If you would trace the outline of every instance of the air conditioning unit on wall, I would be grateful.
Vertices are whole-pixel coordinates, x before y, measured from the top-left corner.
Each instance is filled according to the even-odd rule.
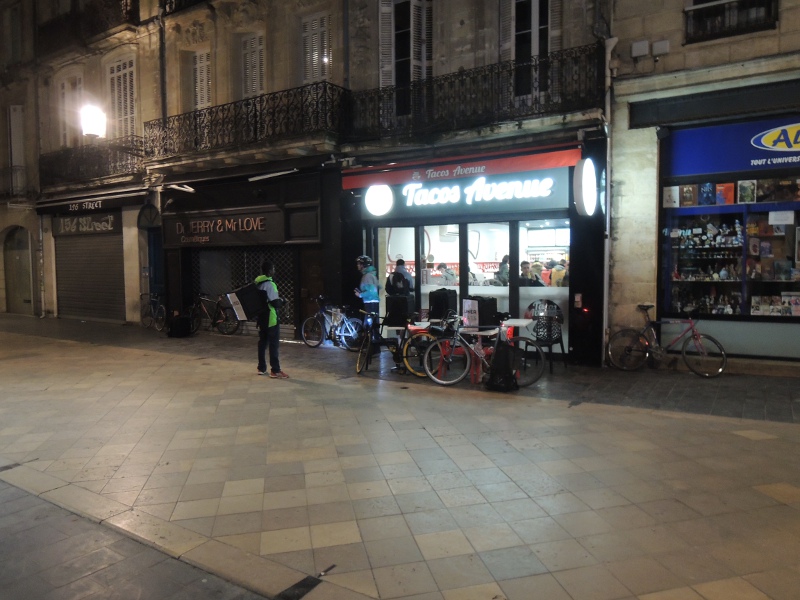
[[[459,236],[458,227],[457,225],[446,225],[442,226],[439,226],[439,235],[440,241],[445,242],[451,242],[457,240]]]

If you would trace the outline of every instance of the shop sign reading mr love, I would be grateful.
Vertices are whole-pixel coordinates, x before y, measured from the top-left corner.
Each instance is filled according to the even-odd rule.
[[[530,199],[549,199],[554,200],[560,183],[556,172],[551,177],[549,172],[547,176],[531,177],[522,174],[501,179],[480,177],[470,181],[459,180],[451,181],[452,185],[427,186],[421,183],[410,183],[393,188],[387,185],[372,185],[367,189],[364,199],[365,210],[373,217],[390,216],[419,216],[437,213],[447,214],[476,212],[484,214],[490,212],[504,212],[521,209],[558,208],[562,202],[557,201],[558,206],[551,206],[551,202],[546,202],[547,206],[531,205]],[[395,192],[400,195],[400,201],[396,202]],[[437,208],[448,211],[431,210]]]

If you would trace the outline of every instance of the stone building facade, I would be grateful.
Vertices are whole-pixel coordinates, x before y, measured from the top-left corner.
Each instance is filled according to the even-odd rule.
[[[796,66],[800,52],[800,4],[797,0],[708,2],[625,0],[615,2],[611,34],[619,40],[611,63],[614,102],[610,120],[611,165],[610,320],[611,328],[642,323],[635,305],[654,301],[661,316],[677,314],[680,294],[705,275],[689,274],[673,263],[673,273],[665,274],[671,259],[665,236],[678,235],[681,225],[695,217],[709,220],[709,216],[691,208],[671,213],[665,198],[671,186],[746,180],[797,179],[793,168],[764,172],[754,166],[749,170],[726,166],[696,170],[673,163],[687,158],[669,155],[670,148],[680,148],[684,138],[705,131],[710,135],[725,135],[736,123],[754,123],[776,116],[796,124],[800,106],[797,100],[798,75]],[[772,320],[762,318],[754,306],[762,295],[790,297],[797,285],[787,282],[767,288],[766,277],[756,286],[744,263],[761,259],[745,250],[723,252],[736,255],[737,280],[730,289],[713,277],[721,266],[708,267],[713,286],[702,286],[705,291],[691,296],[693,304],[706,306],[705,313],[729,315],[711,317],[703,326],[724,342],[729,352],[751,356],[800,357],[797,343],[775,344],[767,340],[797,339],[797,320],[786,315]],[[715,147],[707,154],[731,158],[753,146],[747,138],[740,149],[724,145]],[[759,207],[750,206],[731,216],[744,221]],[[676,237],[671,247],[682,250],[682,237]],[[716,213],[710,213],[711,224],[719,220]],[[707,158],[700,156],[691,159],[703,164]],[[674,258],[681,259],[686,254],[676,250]],[[795,236],[793,225],[785,241]],[[730,210],[738,211],[739,197]],[[792,262],[799,258],[790,252]]]

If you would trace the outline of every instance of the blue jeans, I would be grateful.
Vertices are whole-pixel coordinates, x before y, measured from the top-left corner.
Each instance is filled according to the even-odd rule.
[[[266,359],[265,357],[267,348],[269,348],[269,356],[271,372],[276,373],[281,372],[279,357],[279,343],[280,327],[278,323],[273,327],[261,327],[259,330],[258,355],[258,369],[261,373],[266,371]]]

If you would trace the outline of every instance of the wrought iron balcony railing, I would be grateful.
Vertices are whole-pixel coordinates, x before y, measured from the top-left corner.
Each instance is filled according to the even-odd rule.
[[[343,115],[346,109],[346,90],[327,81],[313,84],[169,117],[165,121],[157,120],[146,122],[144,127],[146,155],[150,158],[173,156],[198,151],[216,150],[319,133],[341,133],[344,124]]]
[[[164,13],[168,15],[175,13],[198,4],[204,3],[207,0],[163,0]]]
[[[395,136],[413,136],[439,133],[488,125],[510,120],[564,113],[603,106],[604,68],[604,55],[602,44],[593,44],[535,57],[525,61],[510,61],[458,72],[413,83],[409,88],[387,87],[352,93],[352,126],[347,135],[355,140]]]
[[[126,23],[135,24],[139,22],[139,0],[89,0],[81,5],[81,9],[62,14],[38,26],[38,32],[36,40],[36,48],[38,56],[43,56],[70,46],[84,44],[90,39]]]
[[[54,152],[41,155],[39,162],[41,187],[81,182],[104,177],[136,174],[143,171],[143,153],[144,147],[143,138],[139,136],[129,136],[110,140],[98,140],[94,144],[71,148],[64,148]]]
[[[19,198],[27,196],[30,192],[28,184],[28,177],[27,168],[23,166],[14,166],[0,169],[0,197],[11,198]]]
[[[693,43],[734,36],[777,28],[779,9],[777,0],[719,0],[685,8],[685,27],[686,43]]]
[[[299,136],[325,133],[337,136],[339,142],[361,141],[391,137],[426,136],[518,119],[557,114],[602,107],[604,95],[604,50],[602,44],[592,44],[522,61],[511,61],[450,74],[415,83],[407,88],[390,87],[354,92],[322,82],[144,123],[145,151],[148,158],[161,158],[189,153],[268,143]]]

